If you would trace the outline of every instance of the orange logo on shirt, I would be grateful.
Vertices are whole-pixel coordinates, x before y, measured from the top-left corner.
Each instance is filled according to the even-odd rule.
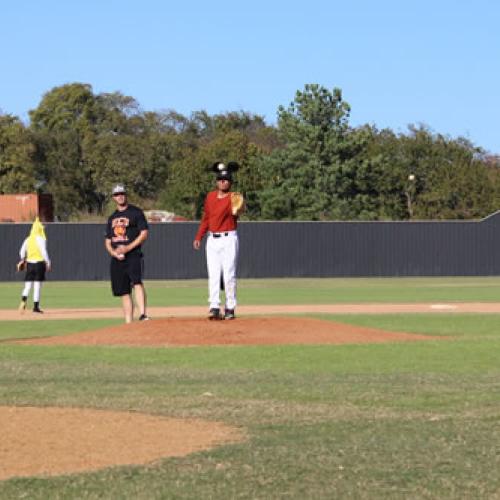
[[[126,234],[126,229],[129,225],[129,219],[125,217],[119,217],[112,220],[112,225],[114,236],[112,239],[113,242],[119,242],[128,241]]]

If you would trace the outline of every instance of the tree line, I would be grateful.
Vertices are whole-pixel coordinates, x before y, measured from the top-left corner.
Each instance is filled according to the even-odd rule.
[[[246,220],[394,220],[421,219],[466,219],[483,217],[497,210],[500,199],[499,160],[464,138],[452,138],[432,131],[424,125],[410,125],[405,134],[369,125],[354,127],[349,123],[351,109],[338,88],[330,89],[311,83],[297,91],[290,105],[278,107],[276,125],[270,125],[259,115],[241,111],[210,115],[204,110],[185,116],[175,111],[143,111],[134,98],[117,92],[95,94],[90,84],[72,83],[53,88],[43,96],[37,108],[29,112],[29,125],[12,115],[0,113],[0,193],[45,192],[53,194],[56,214],[60,220],[76,220],[92,216],[104,216],[110,209],[110,188],[117,182],[126,183],[133,201],[143,207],[167,210],[190,219],[200,218],[204,196],[215,184],[209,167],[215,161],[237,161],[240,165],[234,188],[244,193],[247,201]]]

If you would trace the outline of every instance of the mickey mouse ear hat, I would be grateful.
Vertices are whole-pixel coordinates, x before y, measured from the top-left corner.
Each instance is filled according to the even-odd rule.
[[[239,169],[238,163],[234,162],[230,162],[226,164],[222,162],[217,162],[213,164],[211,169],[216,173],[216,179],[219,180],[225,179],[231,181],[232,181],[232,173]]]

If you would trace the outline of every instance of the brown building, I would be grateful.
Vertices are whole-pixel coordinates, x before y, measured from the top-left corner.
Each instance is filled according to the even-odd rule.
[[[42,222],[52,222],[54,218],[53,211],[53,199],[51,194],[43,194],[29,193],[27,194],[8,194],[0,195],[0,222],[32,222],[38,216]]]

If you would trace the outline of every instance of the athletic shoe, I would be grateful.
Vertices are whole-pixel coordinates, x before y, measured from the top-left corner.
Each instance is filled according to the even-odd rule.
[[[143,314],[139,317],[139,321],[149,321],[150,319],[151,318],[146,315],[147,314]]]
[[[224,319],[228,320],[232,320],[236,318],[234,309],[227,309],[225,310]]]
[[[33,313],[43,313],[43,311],[38,307],[34,307],[33,309]]]
[[[25,301],[21,301],[18,307],[19,312],[24,313],[26,309],[26,303]]]
[[[210,309],[208,319],[211,320],[218,320],[223,319],[220,314],[220,313],[219,309],[215,308],[211,308],[213,309]]]

